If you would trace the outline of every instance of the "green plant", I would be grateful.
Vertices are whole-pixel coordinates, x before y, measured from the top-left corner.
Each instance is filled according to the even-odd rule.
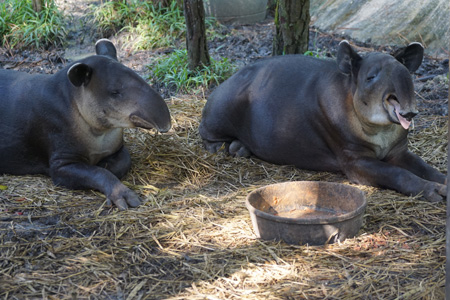
[[[225,80],[234,73],[236,68],[234,66],[227,58],[223,58],[217,61],[211,57],[211,66],[204,66],[194,71],[190,71],[188,66],[189,64],[187,52],[186,50],[176,50],[164,58],[159,59],[155,64],[148,66],[152,73],[152,77],[148,78],[154,80],[178,91],[189,92],[201,86],[208,87],[211,83],[219,84]]]
[[[177,1],[171,1],[169,6],[164,6],[160,3],[155,3],[151,1],[133,0],[121,1],[108,1],[93,9],[92,13],[94,22],[104,36],[108,36],[119,32],[128,33],[126,46],[136,50],[141,50],[176,46],[176,43],[184,38],[186,29],[183,11],[180,5]],[[206,18],[205,22],[209,36],[221,36],[215,29],[221,27],[214,18]]]
[[[149,5],[147,2],[129,1],[125,1],[107,1],[101,4],[100,6],[93,8],[92,14],[94,22],[100,31],[105,35],[109,35],[120,30],[125,26],[131,24],[135,24],[141,15],[145,14],[145,10],[149,9]]]
[[[53,46],[60,46],[64,45],[65,38],[67,33],[64,27],[64,18],[62,14],[58,9],[53,0],[45,0],[43,10],[38,13],[33,10],[31,1],[27,0],[5,0],[0,3],[0,34],[1,38],[0,43],[3,46],[7,46],[14,48],[34,47],[39,48]]]
[[[310,56],[318,58],[326,58],[326,51],[323,51],[319,49],[317,50],[309,50],[304,53],[305,56]]]
[[[175,40],[183,36],[185,29],[183,12],[176,1],[172,1],[170,6],[166,7],[159,3],[155,4],[148,1],[132,0],[126,1],[110,1],[106,2],[94,9],[93,14],[94,20],[103,35],[110,35],[117,32],[129,32],[137,37],[130,42],[130,46],[135,49],[145,49],[172,46]]]
[[[173,46],[178,39],[182,38],[185,34],[185,21],[182,10],[179,7],[176,2],[172,2],[169,7],[162,7],[160,3],[158,6],[153,5],[147,10],[145,15],[138,19],[136,26],[128,25],[123,29],[136,35],[136,39],[131,46],[135,49],[139,50]]]

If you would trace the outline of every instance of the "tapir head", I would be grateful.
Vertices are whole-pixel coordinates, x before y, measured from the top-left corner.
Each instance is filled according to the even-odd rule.
[[[126,128],[139,127],[149,129],[154,128],[161,132],[167,132],[171,126],[170,114],[167,105],[160,95],[153,90],[141,77],[132,70],[121,64],[117,61],[116,48],[108,39],[101,39],[96,44],[96,54],[73,64],[67,71],[67,77],[76,90],[75,102],[81,115],[90,126],[100,131],[115,128]]]
[[[359,56],[351,47],[347,41],[342,41],[339,46],[337,57],[337,64],[341,72],[351,77],[352,81],[353,103],[354,108],[360,120],[365,123],[382,126],[394,123],[401,125],[404,129],[408,129],[412,119],[418,112],[412,79],[410,73],[415,72],[422,62],[424,49],[420,43],[413,43],[391,55],[376,52],[368,54],[364,57]]]

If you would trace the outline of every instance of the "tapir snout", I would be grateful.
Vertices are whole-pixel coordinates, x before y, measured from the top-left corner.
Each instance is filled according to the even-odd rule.
[[[162,133],[168,132],[171,127],[171,119],[169,110],[162,97],[154,91],[150,89],[142,99],[138,101],[137,107],[139,108],[130,113],[129,120],[135,127],[139,127],[147,129],[155,129]]]
[[[392,122],[399,124],[405,129],[408,129],[413,118],[418,114],[417,103],[414,92],[413,82],[407,68],[400,64],[395,60],[391,60],[393,61],[390,66],[384,67],[389,70],[390,76],[386,76],[385,82],[383,82],[383,86],[385,86],[387,96],[386,97],[386,104],[391,107],[388,108],[390,117]],[[391,79],[395,77],[395,81]]]

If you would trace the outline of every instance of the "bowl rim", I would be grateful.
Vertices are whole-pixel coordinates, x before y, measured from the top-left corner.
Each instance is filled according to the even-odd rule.
[[[342,222],[356,217],[363,214],[367,206],[367,200],[363,191],[356,187],[345,184],[333,182],[317,181],[288,181],[267,185],[257,188],[248,194],[245,202],[246,206],[250,213],[262,218],[280,223],[298,224],[311,225],[318,224],[316,225],[330,224]],[[325,219],[321,218],[309,218],[307,219],[282,217],[270,214],[262,211],[254,207],[249,201],[250,195],[262,190],[268,187],[278,186],[279,185],[294,184],[295,183],[315,183],[327,185],[342,186],[349,189],[361,194],[362,203],[357,209],[337,216],[333,216]]]

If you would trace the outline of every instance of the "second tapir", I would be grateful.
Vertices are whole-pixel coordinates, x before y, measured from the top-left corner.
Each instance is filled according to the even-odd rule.
[[[445,176],[407,149],[407,135],[411,120],[418,112],[411,75],[421,64],[423,57],[423,47],[416,42],[396,52],[394,56],[375,52],[362,57],[354,51],[348,42],[344,41],[339,44],[336,62],[298,55],[284,56],[267,59],[243,68],[215,90],[205,105],[199,130],[207,149],[213,153],[224,147],[231,155],[244,156],[254,155],[271,163],[295,165],[300,168],[327,171],[342,171],[351,180],[357,183],[393,189],[407,195],[421,194],[430,201],[440,201],[446,194]]]
[[[96,42],[96,54],[71,64],[54,75],[34,75],[8,70],[0,70],[0,174],[45,174],[50,176],[55,184],[74,189],[95,189],[104,193],[109,203],[113,203],[120,209],[139,206],[140,200],[136,193],[132,191],[118,180],[130,170],[131,162],[129,154],[123,143],[123,128],[139,127],[148,129],[153,128],[166,133],[171,127],[170,113],[165,102],[139,75],[117,61],[116,48],[109,40],[103,39]]]

